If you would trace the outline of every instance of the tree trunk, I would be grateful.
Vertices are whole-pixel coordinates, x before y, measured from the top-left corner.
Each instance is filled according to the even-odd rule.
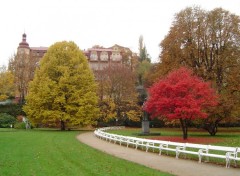
[[[64,131],[65,129],[65,122],[62,120],[60,121],[61,125],[61,131]]]
[[[218,128],[218,123],[214,122],[216,123],[213,122],[212,123],[206,124],[205,123],[204,129],[208,131],[211,136],[215,136],[217,132]]]
[[[24,104],[24,100],[25,96],[24,97],[24,92],[21,92],[20,95],[19,104],[22,105]],[[22,89],[22,91],[23,91],[23,90]]]
[[[183,132],[183,138],[185,141],[188,137],[188,127],[187,120],[185,119],[180,118],[181,127]]]
[[[142,75],[140,73],[138,76],[139,85],[143,85],[142,79]]]
[[[217,132],[218,127],[217,126],[216,124],[215,126],[210,129],[209,132],[211,136],[215,136]]]

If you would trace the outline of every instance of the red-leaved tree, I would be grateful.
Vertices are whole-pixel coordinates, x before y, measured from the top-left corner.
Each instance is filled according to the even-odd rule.
[[[151,114],[151,117],[158,117],[156,118],[166,117],[170,120],[179,119],[180,121],[183,133],[183,139],[187,139],[188,135],[188,125],[191,120],[198,118],[208,118],[206,111],[209,107],[217,106],[217,98],[216,91],[211,87],[209,83],[205,82],[200,78],[194,75],[192,71],[183,67],[179,69],[168,74],[165,78],[158,81],[153,86],[148,89],[149,96],[144,106],[144,110]]]

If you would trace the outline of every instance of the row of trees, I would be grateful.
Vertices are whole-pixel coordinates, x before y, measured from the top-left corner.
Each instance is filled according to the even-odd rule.
[[[159,78],[163,78],[169,73],[183,66],[191,69],[193,72],[188,75],[194,74],[206,81],[210,81],[219,95],[219,102],[216,108],[210,106],[211,104],[205,103],[204,107],[209,104],[209,108],[198,109],[200,115],[203,110],[210,115],[203,120],[195,121],[199,125],[207,130],[212,135],[216,134],[219,122],[236,121],[239,116],[240,95],[239,90],[240,77],[239,68],[240,40],[239,27],[240,21],[239,17],[229,12],[222,9],[215,9],[211,11],[205,11],[198,7],[191,7],[183,10],[176,15],[168,34],[159,46],[163,49],[160,55],[161,60],[158,64],[152,65],[141,35],[139,39],[139,52],[138,57],[131,57],[132,53],[128,51],[123,53],[123,64],[106,68],[95,73],[97,84],[94,79],[93,73],[89,70],[87,62],[85,57],[74,43],[70,42],[60,42],[50,47],[47,53],[42,60],[39,67],[35,72],[34,79],[30,85],[29,92],[27,99],[27,103],[24,109],[32,120],[33,123],[40,123],[52,125],[61,124],[61,128],[64,129],[66,124],[72,125],[79,124],[86,125],[98,121],[107,122],[117,120],[122,122],[133,121],[139,121],[141,118],[141,106],[146,96],[145,87],[151,87]],[[15,75],[15,79],[22,74],[17,75],[17,70],[24,67],[18,67],[15,60],[10,68]],[[156,108],[145,109],[151,114],[162,118],[167,116],[167,114],[155,114]],[[177,116],[184,120],[180,120],[182,127],[189,123],[189,119],[185,121],[182,115]],[[195,94],[197,98],[205,96],[203,95]],[[140,96],[136,93],[136,88],[140,91]],[[150,94],[156,91],[150,91],[155,88],[149,89]],[[19,91],[24,90],[18,85]],[[27,83],[24,78],[22,83]],[[187,107],[192,109],[192,104]],[[201,85],[201,89],[207,88]],[[205,91],[205,95],[211,96]],[[23,99],[26,93],[22,93]],[[184,77],[179,77],[179,81]],[[20,86],[21,81],[17,81]],[[190,87],[188,90],[193,91]]]
[[[101,122],[118,121],[123,123],[140,121],[141,115],[141,107],[138,102],[138,98],[136,90],[136,76],[139,72],[139,57],[133,54],[130,50],[126,50],[122,53],[123,57],[122,64],[112,66],[96,72],[94,77],[92,72],[88,67],[87,61],[85,57],[75,44],[71,42],[59,42],[50,47],[41,62],[36,65],[36,61],[32,61],[27,53],[18,53],[9,60],[9,71],[14,79],[14,83],[10,84],[16,89],[13,95],[20,95],[20,104],[24,104],[26,99],[26,104],[23,109],[29,117],[33,125],[40,124],[50,126],[58,126],[59,123],[63,130],[66,125],[70,127],[78,124],[82,125],[93,124],[97,121]],[[145,55],[146,53],[146,47],[144,46]],[[143,44],[143,37],[140,42]],[[5,95],[5,92],[0,91]],[[98,95],[96,98],[96,92]]]
[[[139,57],[130,50],[124,50],[122,53],[123,59],[122,64],[113,66],[99,71],[95,74],[98,85],[98,93],[99,99],[98,103],[101,113],[97,113],[99,117],[98,121],[108,122],[114,120],[120,121],[121,123],[131,121],[135,122],[140,121],[141,113],[141,107],[139,106],[136,88],[136,74],[141,75],[143,77],[145,70],[139,69],[139,62],[148,58],[148,65],[150,65],[150,60],[146,50],[146,47],[143,42],[143,37],[141,36],[139,40]],[[41,61],[41,65],[35,59],[30,57],[29,53],[23,52],[19,52],[10,58],[8,70],[5,70],[4,74],[10,74],[12,81],[8,80],[5,87],[12,85],[11,90],[9,87],[5,90],[11,91],[11,96],[15,96],[19,97],[19,104],[24,105],[26,99],[26,95],[30,92],[29,98],[31,97],[31,93],[34,86],[29,84],[33,79],[39,79],[42,77],[47,77],[46,70],[51,69],[51,73],[55,69],[59,69],[58,66],[61,67],[61,64],[65,64],[66,68],[70,66],[69,63],[60,60],[64,60],[75,57],[73,56],[75,55],[66,57],[68,53],[56,53],[61,51],[59,49],[52,54],[58,55],[59,60],[54,63]],[[36,88],[32,98],[28,100],[28,104],[25,108],[25,111],[32,115],[37,112],[30,112],[35,110],[31,108],[26,108],[32,102],[36,108],[38,104],[40,110],[43,106],[44,107],[36,97],[49,95],[45,91],[37,89],[42,83],[49,84],[46,79],[42,82],[35,83]],[[38,119],[40,120],[32,123],[36,123],[44,122],[41,124],[46,124],[54,126],[57,123],[55,118],[49,121],[43,119],[47,116],[43,116]],[[4,99],[8,98],[10,94],[8,92],[4,92],[4,87],[2,86],[0,91]],[[45,69],[42,67],[48,67],[40,74],[38,69]],[[51,59],[47,54],[44,58]],[[61,73],[58,79],[63,76]],[[54,112],[57,117],[59,114]],[[73,68],[68,68],[72,71],[73,71]],[[59,96],[55,94],[55,98]],[[45,87],[44,90],[48,88],[50,87]],[[63,120],[63,122],[67,121],[70,120]],[[72,76],[68,78],[72,79]],[[47,102],[51,104],[53,102]]]

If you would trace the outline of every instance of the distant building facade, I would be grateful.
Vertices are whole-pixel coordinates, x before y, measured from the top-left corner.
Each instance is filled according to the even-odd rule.
[[[132,52],[129,48],[125,47],[115,44],[114,46],[107,48],[102,47],[97,45],[90,48],[86,50],[83,50],[83,52],[87,58],[90,68],[94,71],[101,70],[108,66],[119,64],[125,64],[130,65],[131,59],[132,57],[136,56],[136,54]],[[20,42],[18,47],[17,54],[18,55],[26,56],[27,54],[29,57],[29,62],[33,62],[38,63],[47,51],[49,47],[29,47],[29,43],[28,45],[26,38],[28,36],[24,33],[22,36],[22,42]]]
[[[47,51],[48,47],[29,47],[29,45],[26,40],[27,35],[24,33],[22,36],[22,42],[20,42],[17,50],[17,55],[22,56],[20,55],[24,56],[29,55],[29,59],[34,61],[35,63],[35,61],[39,62],[40,60],[44,55]]]
[[[27,94],[28,86],[28,82],[32,80],[34,76],[34,72],[39,62],[47,51],[49,47],[30,47],[27,41],[27,35],[24,33],[22,36],[22,40],[19,44],[14,62],[14,68],[16,80],[17,93],[16,94],[19,100],[24,100]],[[129,48],[117,45],[107,48],[102,47],[97,45],[93,47],[83,51],[83,52],[87,58],[90,67],[97,76],[97,71],[100,71],[109,66],[114,65],[125,65],[133,67],[133,58],[137,56],[136,54],[132,52]]]
[[[83,51],[88,60],[89,65],[92,70],[95,71],[102,70],[106,67],[113,65],[117,65],[122,64],[131,66],[131,61],[134,56],[134,54],[129,48],[118,45],[115,44],[114,46],[107,48],[102,47],[98,46],[95,46],[85,51],[86,50]]]
[[[44,55],[47,51],[47,47],[29,47],[29,45],[27,42],[27,35],[24,33],[22,36],[22,40],[19,44],[16,55],[13,60],[10,64],[13,71],[14,72],[16,89],[16,95],[17,101],[21,102],[22,104],[27,94],[28,87],[28,83],[32,80],[34,76],[34,72],[40,60]]]

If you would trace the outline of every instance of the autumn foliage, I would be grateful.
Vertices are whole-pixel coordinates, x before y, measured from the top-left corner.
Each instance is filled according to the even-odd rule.
[[[58,42],[51,46],[40,62],[40,67],[36,70],[33,81],[29,84],[29,91],[26,100],[26,104],[23,108],[27,115],[30,121],[34,125],[61,126],[61,130],[65,130],[65,127],[84,126],[95,124],[98,117],[99,111],[97,106],[98,100],[97,93],[97,88],[92,71],[90,69],[86,58],[78,47],[74,42],[68,42],[64,41],[62,42]]]
[[[130,68],[123,65],[119,65],[115,64],[105,68],[96,72],[99,88],[100,103],[99,104],[101,112],[100,117],[101,115],[100,121],[108,122],[117,118],[119,123],[124,123],[128,121],[132,121],[136,122],[140,120],[141,113],[141,109],[137,102],[137,94],[135,86],[135,75]]]
[[[183,131],[183,138],[186,139],[187,137],[187,133],[188,123],[192,120],[198,118],[207,118],[208,115],[205,110],[210,107],[217,106],[217,97],[215,93],[215,90],[210,87],[210,84],[205,82],[198,77],[193,75],[192,71],[184,67],[172,72],[164,78],[155,83],[148,91],[150,96],[144,106],[144,109],[151,114],[151,117],[159,117],[157,118],[165,117],[171,120],[176,119],[180,120]]]
[[[147,85],[151,85],[158,78],[164,76],[170,72],[182,66],[188,67],[192,69],[194,73],[206,81],[210,81],[218,92],[219,98],[219,103],[217,107],[212,109],[210,118],[200,120],[199,126],[208,131],[210,135],[216,135],[219,124],[228,123],[233,123],[238,122],[240,110],[240,61],[240,31],[240,17],[228,11],[221,8],[217,8],[210,11],[205,10],[197,6],[185,8],[175,15],[172,25],[167,34],[160,44],[161,49],[160,58],[161,62],[156,65],[153,71],[149,72],[147,76]]]

